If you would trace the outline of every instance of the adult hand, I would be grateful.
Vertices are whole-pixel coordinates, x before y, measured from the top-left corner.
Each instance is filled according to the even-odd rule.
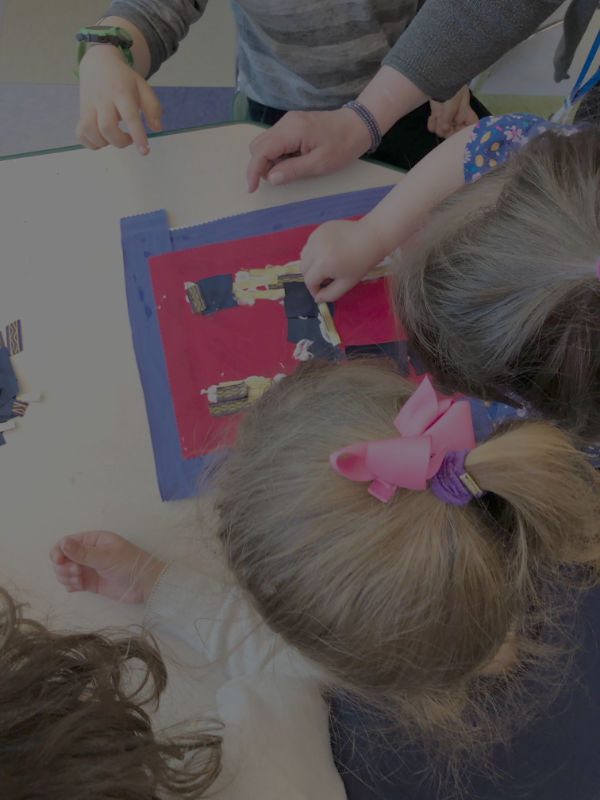
[[[476,112],[470,107],[470,90],[466,84],[451,98],[447,101],[442,103],[430,100],[431,113],[428,119],[427,126],[429,131],[442,138],[446,138],[470,125],[477,123],[478,119]]]
[[[90,46],[79,65],[80,97],[80,117],[76,130],[77,137],[86,147],[95,150],[110,144],[120,148],[126,147],[133,142],[143,156],[149,152],[148,140],[140,115],[141,110],[149,127],[156,132],[161,130],[161,107],[154,92],[146,81],[133,69],[127,65],[116,47],[106,44]],[[127,133],[118,126],[121,120],[125,123]]]
[[[361,280],[381,259],[385,254],[380,253],[363,220],[354,221],[346,220],[336,220],[327,222],[315,229],[308,239],[301,253],[300,268],[308,289],[318,303],[335,301]],[[327,286],[321,286],[327,281]]]
[[[280,185],[305,177],[332,173],[361,156],[370,148],[371,140],[367,126],[351,108],[343,108],[332,111],[289,111],[271,128],[258,135],[250,144],[251,157],[247,170],[248,191],[253,192],[258,187],[261,177],[273,185]]]
[[[50,550],[50,557],[57,579],[69,592],[87,591],[124,602],[134,604],[145,602],[165,564],[137,546],[117,534],[106,531],[91,531],[64,537]]]

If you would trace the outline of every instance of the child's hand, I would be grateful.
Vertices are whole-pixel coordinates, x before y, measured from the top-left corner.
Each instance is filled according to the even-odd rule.
[[[334,220],[323,224],[313,231],[301,253],[300,268],[307,287],[317,303],[335,301],[361,280],[380,260],[383,256],[374,245],[373,237],[369,235],[362,221]],[[321,288],[323,283],[328,281],[327,285]]]
[[[106,531],[92,531],[64,537],[51,549],[50,556],[57,579],[69,592],[80,591],[87,591],[124,602],[133,604],[146,602],[160,573],[164,567],[164,563],[117,534]]]
[[[469,88],[466,84],[451,98],[447,101],[442,103],[430,100],[431,113],[428,119],[427,126],[429,131],[442,138],[446,138],[470,125],[477,123],[478,117],[475,111],[471,108]]]
[[[161,128],[161,107],[154,92],[146,81],[126,63],[116,47],[102,44],[90,47],[81,62],[79,69],[80,91],[80,118],[76,131],[77,137],[87,147],[94,150],[112,144],[120,149],[134,142],[140,153],[145,156],[149,151],[148,141],[140,115],[141,110],[151,130],[158,132]],[[128,133],[122,130],[118,124],[121,120],[125,123]]]

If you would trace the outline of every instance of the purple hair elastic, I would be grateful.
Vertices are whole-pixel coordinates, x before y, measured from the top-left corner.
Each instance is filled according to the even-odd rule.
[[[458,506],[468,504],[474,497],[479,498],[485,494],[465,469],[465,459],[470,450],[465,449],[456,451],[448,451],[445,455],[438,471],[431,479],[429,487],[435,496],[443,502]]]

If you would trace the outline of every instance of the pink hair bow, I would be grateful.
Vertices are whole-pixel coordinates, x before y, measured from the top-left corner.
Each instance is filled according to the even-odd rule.
[[[357,443],[330,454],[331,467],[339,474],[353,481],[371,481],[368,492],[383,502],[388,502],[398,487],[417,490],[427,489],[427,483],[438,471],[447,452],[459,450],[471,450],[476,446],[469,403],[438,396],[427,376],[395,418],[394,424],[401,436],[388,439]]]

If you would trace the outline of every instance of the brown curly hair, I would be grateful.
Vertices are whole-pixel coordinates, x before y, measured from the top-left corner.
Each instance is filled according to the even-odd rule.
[[[23,609],[4,588],[0,588],[0,787],[3,800],[157,800],[161,798],[197,798],[213,782],[220,770],[220,736],[196,733],[175,738],[156,738],[145,705],[157,704],[167,682],[166,667],[155,644],[149,635],[135,636],[125,632],[113,637],[104,632],[82,633],[57,633],[24,616]]]

